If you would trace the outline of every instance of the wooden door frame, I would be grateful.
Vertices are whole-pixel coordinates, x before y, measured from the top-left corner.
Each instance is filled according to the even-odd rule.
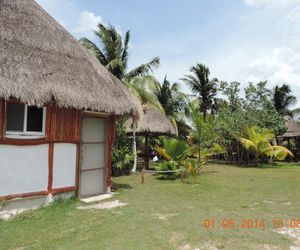
[[[78,175],[77,179],[78,185],[78,197],[81,198],[86,198],[95,196],[107,193],[107,187],[108,189],[107,182],[107,175],[108,177],[107,168],[108,170],[107,165],[108,149],[108,142],[109,134],[108,136],[109,128],[109,115],[106,115],[94,113],[83,112],[80,117],[80,142],[78,148]],[[81,195],[80,190],[81,192],[81,171],[82,173],[81,166],[81,156],[82,136],[82,129],[83,119],[85,118],[94,118],[104,120],[104,131],[105,135],[104,142],[104,165],[103,169],[104,173],[103,180],[103,184],[104,192],[94,194],[86,195]]]

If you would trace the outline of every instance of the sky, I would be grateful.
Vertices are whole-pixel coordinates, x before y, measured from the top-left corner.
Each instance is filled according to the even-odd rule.
[[[92,31],[96,29],[99,22],[114,25],[123,36],[128,29],[131,33],[129,69],[149,61],[155,56],[159,56],[161,60],[161,66],[154,74],[161,82],[166,74],[172,82],[178,82],[180,78],[189,73],[189,68],[197,63],[202,63],[210,68],[211,76],[223,81],[240,81],[243,88],[249,81],[256,82],[266,79],[271,87],[285,83],[290,85],[294,94],[299,100],[296,106],[300,106],[300,0],[150,0],[36,0],[40,5],[69,31],[75,38],[87,37],[97,43],[97,39]],[[187,87],[182,84],[182,90],[187,91]]]

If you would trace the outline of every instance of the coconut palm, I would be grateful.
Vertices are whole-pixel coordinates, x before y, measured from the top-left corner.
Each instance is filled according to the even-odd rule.
[[[206,122],[204,119],[199,110],[199,102],[196,101],[198,100],[194,100],[189,103],[190,112],[189,116],[191,120],[192,125],[192,129],[190,133],[190,140],[193,144],[194,151],[197,156],[197,164],[199,168],[202,164],[211,154],[211,149],[213,145],[218,138],[218,136],[214,128],[214,120],[212,116],[207,117]]]
[[[290,93],[292,93],[292,92],[289,85],[285,84],[281,85],[283,86],[275,86],[274,90],[273,91],[273,101],[276,111],[281,115],[292,115],[292,113],[288,108],[292,105],[296,103],[296,97]]]
[[[174,138],[161,137],[160,139],[162,146],[156,146],[155,149],[159,154],[167,160],[172,160],[178,162],[179,166],[180,165],[184,164],[182,163],[187,157],[190,154],[191,150],[187,143],[178,139]]]
[[[128,63],[129,51],[128,53],[130,38],[130,31],[126,31],[123,42],[121,36],[118,32],[114,26],[110,25],[106,26],[100,23],[98,26],[98,30],[94,32],[101,44],[101,48],[94,43],[90,40],[86,38],[81,38],[80,40],[81,44],[89,50],[93,54],[94,54],[101,64],[105,66],[111,73],[121,80],[125,80],[137,76],[147,75],[159,66],[160,61],[159,57],[155,57],[149,62],[141,65],[127,72],[128,67]]]
[[[210,72],[209,68],[202,64],[197,64],[196,66],[192,66],[190,70],[191,74],[193,75],[184,75],[186,76],[180,80],[184,81],[187,85],[188,84],[192,91],[197,95],[200,100],[200,110],[203,114],[204,122],[206,119],[207,113],[209,109],[211,109],[213,102],[215,95],[216,97],[217,91],[217,87],[218,79],[214,78],[210,80],[209,78]]]
[[[185,132],[186,124],[183,119],[182,115],[187,104],[188,100],[187,95],[179,91],[179,87],[178,83],[171,84],[167,79],[166,75],[162,83],[158,81],[154,81],[151,87],[151,92],[155,95],[157,99],[160,103],[164,110],[165,115],[167,116],[172,123],[178,134],[182,135],[184,137]]]
[[[143,104],[148,103],[155,107],[157,109],[162,113],[164,114],[164,110],[161,104],[158,100],[154,94],[148,91],[148,87],[154,84],[155,84],[156,80],[153,76],[137,76],[125,79],[124,83],[129,89],[137,98],[140,103]],[[136,139],[137,119],[133,119],[132,129],[133,133],[133,147],[132,145],[134,160],[132,171],[132,172],[136,172],[137,164],[137,156]]]
[[[255,158],[255,162],[257,165],[260,154],[261,155],[265,155],[271,159],[275,158],[279,160],[284,160],[288,155],[292,157],[293,157],[293,155],[289,150],[284,147],[275,145],[273,146],[271,145],[271,141],[273,141],[275,137],[274,133],[271,130],[257,127],[258,126],[252,126],[254,127],[249,127],[245,129],[245,132],[246,138],[240,138],[240,143],[248,150],[249,150],[253,151]]]
[[[163,110],[154,96],[148,93],[142,86],[147,82],[151,81],[151,77],[149,75],[153,70],[159,66],[160,61],[159,57],[155,57],[149,62],[141,65],[128,72],[127,70],[128,66],[128,62],[129,52],[128,53],[130,38],[130,33],[128,30],[125,34],[124,41],[114,26],[110,25],[106,26],[100,23],[98,26],[98,30],[93,32],[99,39],[101,46],[101,48],[87,38],[81,38],[80,40],[81,44],[89,50],[93,54],[94,54],[101,64],[105,66],[111,73],[119,79],[143,102],[149,102],[162,111]],[[135,135],[136,124],[134,121],[133,128],[133,148],[134,162],[132,171],[135,172],[137,164],[136,136]]]

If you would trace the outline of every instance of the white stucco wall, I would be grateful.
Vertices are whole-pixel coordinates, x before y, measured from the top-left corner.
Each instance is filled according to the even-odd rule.
[[[76,176],[76,147],[78,147],[74,144],[66,143],[56,143],[58,144],[54,144],[54,148],[53,169],[53,183],[52,187],[55,188],[59,188],[66,187],[75,186]]]
[[[46,191],[48,184],[48,153],[49,147],[48,143],[43,145],[23,146],[0,145],[0,196],[23,193],[35,192],[40,191]]]

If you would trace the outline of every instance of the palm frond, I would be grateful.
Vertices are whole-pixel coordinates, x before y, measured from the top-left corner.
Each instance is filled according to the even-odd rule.
[[[240,138],[240,142],[247,150],[252,149],[256,150],[256,151],[258,150],[256,144],[252,141],[248,139],[244,138]]]
[[[128,78],[134,77],[137,76],[141,76],[146,75],[153,72],[153,70],[159,66],[160,65],[160,61],[159,57],[154,57],[150,62],[143,64],[139,66],[127,73],[125,77]]]
[[[294,157],[293,153],[289,150],[286,148],[282,146],[270,146],[270,147],[265,149],[263,152],[265,155],[271,158],[274,158],[281,161],[285,159],[287,156]]]
[[[154,148],[156,152],[167,160],[171,160],[172,159],[170,155],[168,154],[164,148],[158,146],[154,146],[156,147]]]
[[[88,39],[86,38],[81,38],[79,41],[84,47],[98,59],[103,66],[104,64],[104,66],[108,64],[108,62],[105,56],[102,52],[97,46],[97,45]]]
[[[129,47],[130,35],[130,31],[127,31],[125,35],[124,42],[124,44],[122,45],[124,45],[122,54],[121,58],[123,62],[123,64],[127,66],[128,62],[128,51]]]

